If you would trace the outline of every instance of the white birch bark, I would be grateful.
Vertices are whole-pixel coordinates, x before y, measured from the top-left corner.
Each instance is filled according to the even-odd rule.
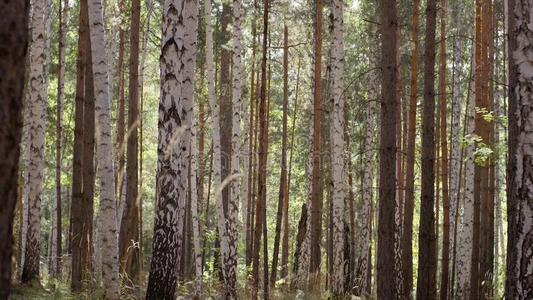
[[[458,228],[457,251],[455,273],[455,299],[468,299],[470,292],[470,275],[472,267],[471,263],[473,231],[474,195],[474,171],[475,167],[474,158],[475,145],[473,141],[469,141],[465,151],[466,158],[464,170],[465,181],[464,194],[464,204],[462,214]],[[470,101],[468,108],[468,120],[467,124],[469,138],[474,134],[475,122],[474,118],[475,114],[474,105],[474,101]],[[475,70],[475,66],[473,63],[473,70]]]
[[[195,110],[193,105],[193,110],[191,114],[191,124],[190,151],[190,158],[191,168],[190,172],[191,196],[191,209],[192,225],[193,237],[194,257],[194,261],[196,281],[195,292],[197,297],[201,297],[202,293],[202,257],[201,240],[199,224],[198,207],[198,198],[197,185],[198,179],[197,168],[198,152],[196,142],[197,144],[197,124]]]
[[[533,63],[531,57],[531,49],[533,45],[533,29],[531,25],[533,13],[533,0],[516,0],[514,10],[514,28],[509,28],[513,33],[515,49],[510,49],[513,61],[517,69],[517,82],[510,82],[514,89],[516,102],[516,111],[512,112],[518,128],[515,153],[508,153],[516,158],[516,169],[510,172],[515,172],[513,193],[516,200],[516,223],[508,226],[515,226],[516,242],[511,249],[515,250],[516,260],[510,263],[514,265],[514,278],[507,279],[515,282],[514,299],[533,299],[533,293],[533,171],[533,113],[531,109],[533,105]]]
[[[222,269],[226,292],[228,292],[228,272],[227,265],[229,249],[227,230],[228,221],[226,219],[224,212],[224,207],[222,197],[222,190],[231,178],[230,177],[222,183],[221,174],[221,152],[220,129],[219,123],[220,117],[220,109],[215,94],[215,86],[213,46],[213,33],[211,17],[211,0],[204,1],[205,11],[206,33],[206,60],[208,88],[208,96],[211,112],[211,117],[213,152],[213,175],[217,213],[217,223],[219,234],[221,256],[223,265]],[[228,204],[228,218],[229,214],[230,206],[233,206],[233,202]]]
[[[101,241],[102,261],[103,299],[119,299],[119,286],[118,235],[116,214],[115,189],[113,158],[113,144],[111,124],[111,107],[109,89],[108,67],[106,61],[105,38],[101,0],[89,0],[88,5],[93,75],[94,80],[95,102],[97,162],[97,175],[100,187],[100,209],[99,213],[101,220]]]
[[[370,264],[369,258],[370,256],[372,234],[371,236],[372,202],[373,179],[374,149],[373,139],[375,131],[375,103],[379,98],[379,81],[377,71],[372,71],[369,76],[369,91],[368,102],[366,106],[366,129],[364,145],[364,168],[362,186],[362,212],[359,218],[362,223],[360,237],[361,244],[360,244],[358,272],[359,278],[356,278],[356,286],[364,297],[366,292],[369,289],[367,279],[367,275]]]
[[[460,190],[459,190],[461,159],[460,128],[462,92],[461,85],[462,55],[463,39],[460,37],[464,31],[464,19],[462,19],[463,1],[456,1],[453,13],[453,21],[456,34],[453,51],[453,79],[451,123],[450,158],[450,180],[450,229],[449,254],[451,255],[449,271],[450,276],[448,285],[453,292],[453,290],[451,278],[453,274],[454,257],[456,256],[454,243],[457,239],[458,225],[456,224]]]
[[[183,244],[183,228],[187,194],[188,170],[188,162],[190,142],[190,124],[194,98],[194,85],[198,24],[198,2],[193,0],[165,0],[163,8],[162,34],[160,63],[161,75],[161,95],[159,109],[158,165],[157,174],[157,205],[154,228],[153,253],[146,297],[150,299],[173,298],[175,293],[177,277],[177,268],[181,263],[181,255]]]
[[[236,298],[236,278],[238,229],[237,228],[239,199],[240,195],[240,162],[241,140],[241,120],[242,98],[242,87],[244,80],[242,58],[242,36],[241,25],[243,17],[240,0],[233,0],[233,49],[232,58],[233,62],[232,95],[232,139],[231,168],[232,180],[230,184],[230,191],[227,215],[225,236],[227,236],[228,250],[226,258],[224,263],[226,271],[225,277],[226,283],[226,298]]]
[[[333,124],[331,140],[333,160],[332,165],[332,202],[333,209],[332,213],[333,229],[332,235],[333,241],[333,274],[331,274],[331,288],[333,293],[339,295],[344,294],[344,232],[345,200],[345,186],[343,178],[344,172],[344,99],[343,95],[344,85],[344,55],[343,32],[343,8],[344,2],[341,0],[333,0],[331,9],[333,20],[333,30],[331,38],[332,70],[331,95],[330,101],[333,106]]]
[[[47,88],[48,81],[46,78],[48,66],[47,59],[47,41],[48,37],[46,15],[46,0],[34,0],[31,15],[32,32],[30,50],[28,93],[29,97],[27,113],[28,117],[28,144],[25,172],[26,172],[25,191],[27,208],[24,212],[27,217],[23,229],[26,233],[26,240],[23,244],[24,254],[24,259],[22,275],[22,282],[30,282],[39,278],[39,270],[41,201],[43,188],[44,158],[44,152]]]

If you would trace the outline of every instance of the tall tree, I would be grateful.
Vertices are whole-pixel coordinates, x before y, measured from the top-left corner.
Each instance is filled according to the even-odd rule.
[[[58,48],[58,64],[57,75],[58,81],[57,92],[56,115],[56,147],[55,151],[56,163],[55,175],[56,185],[55,222],[54,226],[55,241],[53,241],[55,253],[53,253],[54,260],[51,267],[54,276],[58,276],[61,269],[62,245],[62,193],[61,178],[62,156],[63,132],[63,124],[62,126],[65,86],[65,51],[66,33],[68,18],[68,11],[69,5],[67,0],[60,2],[58,10],[59,11]]]
[[[380,0],[381,26],[381,41],[382,45],[381,54],[382,85],[381,98],[381,122],[379,176],[379,202],[377,264],[377,298],[382,299],[396,299],[397,295],[393,283],[396,277],[394,250],[394,230],[396,198],[396,130],[397,126],[396,115],[399,108],[397,95],[398,67],[397,61],[398,41],[397,31],[398,27],[398,15],[396,1]]]
[[[133,282],[138,283],[140,279],[138,276],[139,267],[138,254],[138,248],[134,245],[138,243],[139,229],[139,205],[138,174],[138,150],[139,136],[138,132],[140,115],[139,114],[139,47],[140,15],[141,5],[140,0],[133,0],[131,10],[130,51],[129,74],[128,128],[127,143],[126,197],[123,212],[118,212],[123,214],[120,224],[119,253],[121,269],[121,273],[126,273]]]
[[[332,262],[329,263],[333,266],[333,274],[331,274],[331,288],[334,294],[341,295],[345,293],[344,284],[344,273],[345,258],[348,255],[344,251],[345,210],[344,151],[344,128],[345,124],[344,115],[344,50],[343,35],[344,31],[343,16],[343,10],[344,2],[341,0],[334,0],[331,7],[332,13],[333,29],[331,39],[331,47],[332,65],[330,101],[333,106],[333,118],[331,142],[332,154],[332,185],[331,189],[332,193],[332,216],[333,230],[332,234],[333,244]]]
[[[102,10],[102,4],[100,0],[91,0],[88,7],[91,47],[92,67],[94,82],[95,108],[95,115],[98,127],[97,135],[97,158],[98,166],[97,170],[100,186],[100,207],[99,216],[101,220],[101,239],[100,243],[102,254],[103,272],[102,277],[104,285],[103,292],[103,298],[110,299],[119,299],[119,268],[117,226],[116,219],[117,214],[115,198],[115,184],[113,162],[112,152],[111,119],[111,104],[109,92],[109,81],[107,64],[105,58],[105,47],[104,24]]]
[[[11,270],[13,235],[13,225],[15,206],[20,192],[17,187],[19,168],[20,146],[22,131],[22,114],[28,31],[29,1],[5,1],[0,4],[0,10],[7,14],[0,21],[0,34],[4,42],[0,44],[0,90],[0,118],[3,122],[0,131],[0,167],[2,171],[0,175],[0,197],[3,203],[0,207],[0,239],[4,241],[0,247],[0,298],[5,299],[9,298],[12,277]]]
[[[436,270],[437,266],[435,232],[435,216],[434,212],[435,204],[435,92],[434,84],[435,80],[435,45],[436,15],[437,11],[436,0],[428,0],[426,8],[426,24],[424,58],[424,97],[422,117],[422,174],[419,240],[418,277],[417,284],[417,299],[436,299]]]
[[[474,200],[474,156],[475,146],[473,142],[469,141],[465,150],[464,183],[464,188],[463,195],[464,201],[461,218],[458,214],[456,253],[455,270],[454,297],[461,299],[467,299],[470,295],[470,276],[472,267],[471,258],[473,250],[472,246],[473,228]],[[474,102],[468,99],[466,107],[466,125],[465,132],[471,137],[474,133]],[[474,63],[472,69],[476,68]],[[457,209],[459,212],[459,201]]]
[[[322,217],[322,199],[320,182],[321,174],[320,148],[321,144],[320,139],[321,138],[322,92],[321,86],[322,82],[322,48],[323,4],[322,0],[315,0],[313,37],[314,41],[313,48],[314,63],[313,70],[313,135],[311,192],[310,219],[310,241],[309,271],[311,280],[317,280],[320,272],[320,253]],[[311,286],[318,286],[312,284]]]
[[[255,210],[255,223],[254,234],[252,274],[253,281],[252,294],[252,298],[257,298],[259,285],[260,243],[262,233],[267,228],[263,228],[267,223],[263,221],[266,219],[266,183],[267,143],[268,128],[267,121],[267,63],[269,19],[269,0],[263,0],[263,22],[262,45],[260,94],[258,112],[259,133],[257,177],[257,198]],[[268,276],[264,283],[264,295],[268,288]]]
[[[418,72],[419,68],[418,64],[419,48],[419,12],[420,0],[414,0],[413,7],[411,37],[413,44],[410,61],[410,91],[409,110],[407,124],[407,137],[406,158],[405,171],[406,175],[404,205],[404,209],[402,240],[402,257],[403,277],[404,281],[403,288],[403,299],[409,299],[413,287],[413,252],[412,248],[413,230],[414,198],[415,168],[415,158],[416,138],[417,134],[416,129],[417,107],[418,99]]]
[[[188,121],[193,106],[195,63],[198,23],[198,2],[189,0],[165,0],[163,8],[162,39],[160,66],[161,70],[161,95],[159,109],[159,131],[157,181],[157,204],[154,227],[153,252],[146,299],[173,299],[176,290],[177,270],[175,266],[180,265],[180,256],[182,244],[183,224],[187,194],[186,190],[189,143],[189,126]]]
[[[455,294],[456,254],[456,245],[458,229],[458,211],[460,196],[460,177],[461,161],[460,128],[462,91],[461,84],[462,71],[463,41],[460,37],[463,33],[465,25],[462,18],[463,8],[463,1],[456,1],[453,10],[453,26],[455,34],[453,49],[453,79],[451,119],[450,137],[450,172],[449,176],[450,190],[450,233],[449,252],[452,257],[450,260],[451,264],[449,280],[449,288],[451,291],[449,297],[453,298]]]
[[[442,189],[443,216],[442,257],[442,262],[440,284],[440,300],[448,299],[448,292],[450,252],[450,238],[453,234],[450,225],[450,204],[448,185],[448,157],[447,114],[447,102],[446,79],[447,65],[446,40],[446,21],[447,13],[446,0],[440,0],[440,24],[439,59],[439,81],[438,94],[440,122],[439,126],[440,146],[441,155],[440,160],[440,173]]]
[[[533,42],[531,38],[532,31],[528,26],[532,8],[530,1],[517,0],[519,1],[509,1],[509,31],[510,35],[509,46],[510,51],[513,55],[510,61],[509,80],[513,95],[509,100],[509,118],[510,122],[509,137],[509,157],[514,157],[508,169],[509,188],[508,193],[509,216],[508,223],[511,238],[508,244],[508,256],[507,265],[508,275],[506,285],[506,298],[513,299],[528,299],[533,297],[533,282],[531,278],[531,270],[533,266],[533,226],[531,221],[533,217],[531,176],[533,169],[533,163],[530,151],[530,145],[533,138],[529,120],[533,117],[529,108],[531,104],[531,84],[532,70],[528,52]]]
[[[24,264],[22,274],[22,283],[34,283],[39,280],[40,238],[40,228],[41,200],[43,195],[44,163],[44,148],[46,120],[46,105],[48,81],[46,77],[48,68],[48,51],[47,42],[48,38],[46,12],[47,6],[45,0],[37,0],[32,3],[31,25],[32,24],[31,36],[28,86],[29,90],[28,115],[30,137],[27,164],[25,168],[27,173],[25,185],[27,196],[28,205],[27,232]]]
[[[75,292],[81,291],[82,282],[87,282],[91,268],[91,250],[91,240],[93,209],[94,167],[93,168],[94,154],[94,88],[91,61],[88,16],[88,2],[84,0],[80,2],[78,42],[77,69],[75,107],[75,122],[73,156],[73,177],[71,220],[72,267],[71,276],[71,289]]]

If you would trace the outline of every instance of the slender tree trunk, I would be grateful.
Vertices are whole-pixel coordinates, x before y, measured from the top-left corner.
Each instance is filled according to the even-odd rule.
[[[434,145],[435,129],[435,91],[434,86],[435,76],[434,72],[435,68],[435,41],[436,19],[436,0],[428,0],[426,10],[426,22],[425,45],[424,55],[425,59],[424,72],[424,98],[422,128],[422,175],[419,244],[418,277],[417,286],[417,299],[436,299],[436,274],[437,262],[436,255],[435,222],[434,208],[435,204],[435,150]]]
[[[510,127],[509,138],[513,140],[509,147],[509,157],[513,156],[515,160],[512,165],[513,169],[508,169],[508,177],[511,181],[508,196],[508,205],[512,205],[508,215],[514,214],[512,218],[508,218],[508,226],[513,238],[509,240],[508,249],[513,254],[508,254],[507,269],[509,271],[506,286],[506,298],[513,299],[527,299],[533,297],[533,283],[531,279],[531,269],[533,268],[532,247],[533,226],[531,221],[533,217],[531,177],[533,166],[529,148],[532,138],[530,125],[528,121],[532,116],[528,108],[531,104],[531,77],[532,73],[528,56],[528,52],[531,46],[531,30],[528,26],[531,12],[531,6],[529,1],[518,0],[520,1],[509,1],[510,12],[514,12],[510,17],[510,42],[510,51],[514,52],[513,59],[510,63],[510,85],[515,94],[510,100],[509,111],[510,124],[517,127]]]
[[[455,34],[453,53],[453,83],[451,119],[450,172],[449,176],[450,178],[450,230],[449,253],[452,257],[450,259],[451,265],[449,279],[449,288],[451,292],[448,296],[452,300],[455,296],[456,252],[456,246],[458,227],[456,220],[458,219],[457,212],[459,206],[460,196],[460,177],[461,161],[460,128],[460,118],[462,104],[461,102],[463,89],[461,88],[463,39],[459,37],[463,34],[464,21],[461,17],[462,15],[463,5],[462,1],[456,1],[454,6],[453,17],[453,26]]]
[[[28,196],[28,221],[24,264],[22,274],[22,282],[35,284],[39,281],[40,237],[40,225],[41,203],[43,188],[44,162],[44,147],[46,119],[47,79],[48,60],[47,45],[48,34],[46,23],[46,0],[35,0],[32,4],[32,14],[31,18],[32,30],[31,42],[29,52],[30,58],[29,69],[29,100],[28,105],[30,138],[29,143],[29,155],[26,168],[27,172],[27,180],[25,184]]]
[[[88,31],[87,1],[80,1],[78,40],[77,69],[75,105],[75,126],[74,133],[72,187],[70,227],[71,231],[71,288],[73,292],[77,292],[81,290],[83,281],[87,278],[87,273],[85,261],[87,257],[87,228],[90,227],[86,223],[84,200],[84,176],[86,169],[84,169],[84,152],[85,130],[88,134],[90,128],[85,128],[85,109],[86,95],[85,86],[88,79],[86,76],[88,72],[88,50],[89,46]]]
[[[65,44],[66,28],[68,20],[68,1],[65,0],[62,4],[60,1],[59,10],[58,51],[58,72],[57,76],[58,80],[58,92],[56,108],[56,165],[55,175],[56,183],[55,226],[55,253],[53,253],[55,259],[53,262],[52,270],[54,270],[53,275],[56,277],[60,275],[62,250],[62,198],[61,174],[62,158],[62,144],[63,130],[62,124],[63,110],[64,94],[65,56]]]
[[[88,8],[91,43],[92,69],[94,78],[95,112],[98,127],[97,134],[97,156],[98,166],[97,171],[100,184],[100,210],[99,214],[102,223],[100,244],[102,253],[103,273],[102,277],[104,285],[103,292],[103,298],[110,299],[119,299],[119,272],[117,226],[116,219],[117,215],[115,197],[115,185],[113,165],[112,149],[111,124],[110,116],[111,110],[107,64],[105,60],[105,41],[101,0],[90,0]]]
[[[199,182],[197,169],[198,155],[196,143],[197,141],[196,137],[197,133],[197,122],[195,116],[195,110],[193,105],[190,146],[190,177],[191,201],[190,209],[192,221],[194,256],[195,278],[196,282],[195,291],[195,295],[200,298],[202,294],[202,259],[201,242],[198,209],[198,196],[199,192],[197,183]]]
[[[127,145],[126,187],[125,210],[118,213],[123,213],[120,224],[119,255],[122,274],[127,274],[130,279],[135,283],[139,283],[138,272],[139,267],[138,254],[139,249],[134,245],[138,242],[139,230],[139,217],[138,162],[138,147],[139,137],[138,132],[140,114],[139,113],[139,44],[140,22],[140,13],[141,5],[140,0],[132,0],[131,16],[129,78],[128,125]]]
[[[2,172],[0,176],[0,196],[2,203],[0,210],[0,240],[4,241],[0,247],[0,298],[5,299],[9,298],[12,277],[11,270],[13,235],[13,226],[14,214],[17,198],[21,194],[17,189],[19,170],[20,144],[22,133],[23,121],[22,114],[25,76],[26,56],[28,37],[29,1],[0,2],[0,10],[6,14],[0,21],[0,34],[3,38],[3,42],[0,46],[0,50],[3,54],[0,60],[0,74],[4,74],[0,77],[0,118],[3,123],[0,132],[0,157]]]
[[[254,0],[254,6],[252,14],[253,14],[254,18],[252,22],[252,60],[250,86],[250,92],[249,103],[250,107],[249,116],[249,137],[248,178],[248,184],[247,188],[248,192],[246,200],[247,201],[246,208],[242,213],[246,214],[246,232],[245,243],[246,247],[245,254],[245,263],[248,268],[251,266],[252,261],[253,231],[253,225],[252,214],[254,207],[254,201],[253,201],[255,182],[254,172],[255,154],[255,141],[257,136],[256,123],[257,119],[254,119],[257,100],[257,86],[255,85],[256,63],[256,41],[257,37],[256,14],[257,0]]]
[[[397,276],[395,268],[394,243],[395,204],[396,186],[396,127],[400,125],[396,123],[396,115],[399,108],[397,95],[398,77],[397,50],[398,52],[397,33],[398,21],[396,1],[380,0],[381,24],[382,57],[381,61],[382,77],[382,86],[380,150],[379,187],[379,203],[377,265],[377,298],[382,299],[397,299],[394,283]]]
[[[471,258],[473,250],[472,245],[473,230],[474,198],[474,155],[475,145],[470,140],[465,150],[465,158],[464,177],[465,182],[464,189],[464,205],[462,215],[457,226],[458,235],[456,244],[455,281],[454,296],[458,299],[468,299],[470,295],[470,276],[472,267]],[[466,125],[465,132],[471,135],[474,134],[474,115],[475,117],[474,103],[467,103],[466,110]],[[475,63],[471,67],[471,73],[475,68]],[[469,93],[474,92],[469,89]],[[468,102],[472,101],[468,98]]]
[[[320,140],[321,136],[322,94],[321,86],[322,76],[322,24],[323,15],[322,17],[323,5],[322,0],[315,0],[314,25],[314,53],[313,84],[314,88],[313,95],[313,141],[312,164],[311,203],[309,210],[310,214],[310,250],[309,263],[310,283],[314,282],[319,283],[320,267],[320,254],[322,215],[322,198],[320,186],[321,169],[320,152],[321,144]],[[318,290],[319,290],[319,284],[310,284]]]
[[[90,24],[88,6],[90,0],[84,0],[85,2],[83,13],[85,33],[84,35],[86,48],[86,61],[84,89],[85,93],[84,98],[84,115],[83,124],[84,128],[83,151],[83,166],[82,173],[83,183],[82,206],[80,212],[82,222],[80,231],[81,239],[80,243],[81,251],[81,258],[82,280],[82,284],[85,283],[85,287],[89,287],[90,281],[95,270],[92,263],[94,238],[93,233],[95,177],[95,111],[95,86],[93,70],[90,31]]]
[[[283,113],[282,122],[282,134],[281,165],[278,208],[277,210],[275,234],[273,255],[272,262],[272,269],[270,281],[272,285],[275,283],[277,275],[277,270],[279,255],[279,248],[281,232],[281,226],[286,214],[285,209],[286,205],[288,208],[287,187],[287,143],[288,97],[288,29],[287,25],[284,25],[284,32],[283,63],[283,100],[282,109]]]
[[[267,117],[268,110],[267,103],[267,58],[269,14],[269,0],[263,0],[263,22],[262,45],[261,74],[261,80],[260,99],[258,111],[259,131],[259,135],[258,166],[257,170],[258,178],[257,198],[255,210],[255,220],[254,237],[253,256],[252,275],[253,281],[252,298],[256,299],[258,295],[259,281],[259,266],[260,262],[259,257],[261,242],[260,244],[261,235],[266,228],[263,228],[264,219],[266,218],[265,212],[266,204],[266,189],[267,137],[268,132]],[[268,281],[267,280],[264,287],[266,292]],[[262,296],[266,299],[266,293]]]
[[[420,0],[414,0],[413,6],[412,25],[411,37],[413,41],[413,48],[411,54],[410,69],[411,73],[410,82],[410,94],[409,109],[407,129],[407,136],[406,163],[405,168],[406,176],[404,206],[403,230],[402,239],[402,262],[404,283],[403,288],[404,294],[401,296],[405,299],[409,299],[413,286],[413,255],[412,250],[413,228],[414,200],[415,166],[416,130],[416,123],[418,92],[418,80],[419,32],[419,12]]]
[[[443,213],[442,259],[441,264],[440,300],[448,299],[450,253],[450,238],[453,234],[450,225],[450,203],[448,185],[448,162],[447,109],[446,75],[447,69],[446,65],[447,61],[446,44],[446,23],[447,11],[446,0],[440,0],[440,29],[439,72],[439,95],[438,99],[439,103],[440,122],[439,126],[440,132],[440,146],[441,156],[440,160],[441,168],[441,174]]]
[[[344,115],[344,50],[343,35],[344,31],[343,20],[343,8],[344,2],[340,0],[334,0],[331,6],[333,22],[333,29],[331,39],[332,65],[332,75],[330,101],[333,106],[333,127],[331,139],[332,158],[332,215],[333,233],[332,231],[333,247],[332,260],[333,272],[331,282],[331,289],[334,295],[341,295],[345,293],[344,282],[344,274],[345,258],[348,255],[344,251],[345,198],[344,163],[344,129],[345,124]]]
[[[125,180],[124,176],[125,160],[125,151],[126,147],[124,142],[125,132],[125,69],[124,64],[125,60],[126,34],[125,25],[126,5],[125,0],[120,0],[119,5],[120,20],[119,39],[118,68],[118,81],[117,90],[118,102],[117,106],[118,112],[116,127],[116,158],[117,170],[115,176],[117,182],[116,187],[117,207],[120,208],[123,204],[121,201],[123,197],[123,185]],[[118,223],[121,227],[122,213],[118,215]],[[123,210],[119,209],[119,213]]]

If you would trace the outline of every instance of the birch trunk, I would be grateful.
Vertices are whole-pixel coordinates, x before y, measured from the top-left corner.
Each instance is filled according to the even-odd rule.
[[[101,243],[102,257],[102,276],[104,285],[103,298],[108,299],[119,299],[118,252],[118,236],[116,218],[115,186],[113,162],[113,143],[111,133],[111,106],[109,94],[109,86],[108,69],[106,61],[105,43],[102,8],[101,0],[90,0],[88,7],[93,76],[94,80],[97,151],[97,173],[100,185],[100,210],[99,214],[102,219]]]
[[[368,102],[366,110],[366,129],[364,145],[364,166],[362,186],[362,214],[358,217],[363,223],[360,233],[360,243],[359,257],[356,286],[357,294],[362,296],[369,297],[371,288],[370,283],[367,279],[371,264],[370,258],[371,256],[371,243],[372,237],[371,232],[372,208],[373,171],[372,164],[373,166],[375,156],[373,139],[375,131],[375,103],[379,98],[379,81],[377,72],[375,71],[369,74],[369,93]]]
[[[533,70],[530,58],[530,50],[533,43],[531,37],[533,33],[530,26],[533,10],[531,1],[517,0],[514,6],[514,25],[510,29],[513,34],[510,50],[512,55],[516,81],[511,80],[510,84],[515,93],[515,110],[509,112],[510,116],[517,125],[516,148],[510,150],[509,155],[515,156],[516,162],[516,170],[509,170],[514,172],[514,182],[510,183],[513,187],[511,193],[515,201],[516,209],[514,220],[510,220],[509,227],[515,236],[515,244],[510,245],[509,250],[514,252],[515,259],[508,261],[509,268],[514,269],[509,279],[513,284],[513,288],[508,290],[512,295],[512,299],[529,299],[533,297],[533,283],[532,279],[533,261],[533,188],[532,182],[533,166],[533,155],[531,147],[533,136],[531,122],[533,115],[530,109],[532,102],[532,86]]]
[[[202,293],[202,254],[201,243],[200,228],[198,212],[198,190],[199,174],[197,173],[198,157],[198,152],[196,144],[197,140],[197,124],[195,116],[195,110],[193,105],[193,110],[191,114],[192,125],[191,126],[190,149],[190,160],[191,168],[190,172],[191,196],[191,208],[192,226],[193,236],[194,258],[194,262],[196,281],[195,293],[197,297],[201,297]]]
[[[455,290],[454,295],[456,299],[468,299],[470,292],[470,277],[472,265],[470,260],[472,255],[473,218],[474,202],[474,155],[475,145],[470,141],[465,150],[465,156],[466,158],[464,170],[465,183],[464,196],[464,204],[461,217],[458,226],[458,233],[456,249],[455,276]],[[474,104],[470,103],[467,108],[467,131],[470,138],[474,133],[475,128],[474,115]],[[475,69],[475,63],[472,68]]]
[[[26,242],[22,278],[22,283],[33,283],[39,280],[40,226],[41,208],[41,200],[43,188],[44,158],[44,146],[46,119],[47,81],[46,76],[48,67],[47,60],[47,43],[48,35],[45,16],[46,0],[35,0],[33,3],[31,21],[32,27],[31,42],[29,50],[30,58],[29,69],[29,100],[28,104],[29,124],[29,144],[27,164],[25,168],[27,175],[25,185],[27,196],[28,210]]]
[[[241,121],[242,99],[242,84],[245,78],[244,76],[242,58],[243,53],[241,25],[243,18],[243,13],[240,0],[233,0],[233,54],[232,58],[233,62],[232,95],[232,132],[231,147],[232,151],[231,156],[231,171],[230,194],[227,212],[226,229],[225,235],[227,236],[228,250],[227,255],[224,262],[226,287],[226,298],[236,298],[236,280],[238,231],[237,225],[240,190],[240,162],[241,140]]]
[[[215,94],[215,74],[213,54],[213,32],[211,20],[211,0],[206,0],[204,3],[205,10],[206,34],[206,61],[208,84],[208,95],[210,107],[212,113],[211,117],[213,152],[213,168],[212,172],[214,181],[216,206],[218,218],[218,223],[217,223],[219,235],[221,252],[224,264],[228,251],[228,241],[226,233],[226,219],[224,211],[224,207],[222,193],[223,185],[221,176],[222,160],[220,134],[220,109]],[[223,267],[223,278],[225,278],[226,268]]]
[[[331,288],[333,293],[337,295],[341,295],[345,293],[344,282],[344,268],[345,260],[344,245],[345,197],[344,164],[344,98],[343,94],[344,88],[344,53],[343,34],[344,30],[343,21],[343,8],[344,2],[340,0],[334,0],[332,4],[333,30],[331,38],[332,70],[331,95],[330,101],[333,106],[333,124],[331,140],[332,153],[333,157],[332,168],[332,201],[333,209],[332,213],[333,223],[333,230],[332,234],[333,242],[333,272],[331,280],[332,285]]]
[[[188,158],[190,141],[190,124],[194,95],[194,85],[195,63],[198,22],[198,2],[191,0],[165,0],[163,8],[162,43],[160,64],[161,72],[161,95],[159,109],[159,130],[157,184],[157,206],[154,227],[153,253],[146,299],[171,299],[175,295],[177,276],[177,266],[181,264],[182,241],[187,191]]]
[[[462,91],[461,82],[462,77],[463,39],[458,37],[464,33],[464,20],[461,18],[463,9],[463,1],[456,1],[454,6],[453,17],[453,28],[455,28],[456,37],[454,41],[453,52],[453,78],[451,122],[450,169],[450,231],[449,252],[452,257],[450,259],[450,267],[449,288],[451,291],[450,297],[453,298],[455,291],[454,284],[456,265],[456,245],[458,229],[457,221],[459,216],[457,215],[460,199],[460,180],[461,158],[460,131]]]

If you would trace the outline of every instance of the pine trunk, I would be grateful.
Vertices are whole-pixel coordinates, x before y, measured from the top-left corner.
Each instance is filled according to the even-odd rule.
[[[509,204],[513,205],[513,210],[509,211],[509,215],[514,214],[508,221],[509,230],[514,238],[509,241],[508,251],[513,253],[508,255],[511,259],[507,260],[508,270],[512,270],[508,275],[506,290],[506,298],[513,299],[528,299],[533,297],[533,282],[531,278],[531,270],[533,266],[532,238],[533,234],[533,211],[531,195],[532,191],[531,180],[532,168],[532,159],[529,148],[533,137],[531,133],[531,125],[529,121],[532,117],[529,107],[531,106],[531,81],[532,71],[528,53],[532,43],[531,37],[532,31],[528,25],[532,11],[530,1],[519,0],[515,3],[509,2],[514,13],[510,17],[510,34],[510,50],[513,54],[510,71],[510,85],[515,94],[510,100],[509,111],[510,124],[514,126],[516,131],[509,131],[510,137],[517,144],[510,144],[509,155],[515,157],[514,165],[515,169],[508,169],[508,175],[511,180],[508,197]]]
[[[379,202],[377,264],[377,298],[382,299],[395,299],[400,296],[396,294],[394,283],[397,276],[395,268],[394,246],[395,242],[394,230],[395,214],[396,178],[396,129],[399,125],[396,121],[396,115],[399,108],[397,95],[398,65],[397,61],[398,43],[397,37],[398,19],[396,2],[392,1],[380,0],[381,24],[382,58],[381,62],[382,76],[382,86],[380,149],[379,186]]]
[[[132,0],[131,23],[129,75],[128,128],[127,142],[126,189],[125,208],[122,214],[121,222],[119,224],[120,228],[119,241],[119,253],[121,273],[126,275],[135,283],[139,283],[140,278],[138,276],[139,267],[138,254],[139,249],[135,246],[139,241],[139,212],[138,167],[139,117],[139,51],[140,13],[141,5],[140,0]]]
[[[421,198],[419,240],[419,249],[417,295],[417,299],[436,299],[436,270],[437,266],[435,230],[435,147],[434,143],[435,135],[435,91],[434,87],[435,75],[435,43],[436,15],[437,9],[436,4],[436,0],[428,0],[426,8],[426,22],[425,45],[424,55],[425,59],[424,70],[424,100],[422,116],[422,153]]]
[[[3,203],[0,209],[0,240],[4,241],[0,249],[0,298],[5,299],[9,298],[12,277],[11,270],[13,235],[13,224],[15,207],[20,193],[18,189],[20,146],[23,125],[22,118],[27,45],[28,41],[29,1],[0,2],[0,10],[6,14],[0,21],[0,34],[3,38],[3,42],[0,46],[0,50],[3,54],[0,60],[0,74],[4,74],[0,79],[0,118],[3,123],[0,133],[0,161],[2,161],[2,172],[0,176],[0,197]]]

